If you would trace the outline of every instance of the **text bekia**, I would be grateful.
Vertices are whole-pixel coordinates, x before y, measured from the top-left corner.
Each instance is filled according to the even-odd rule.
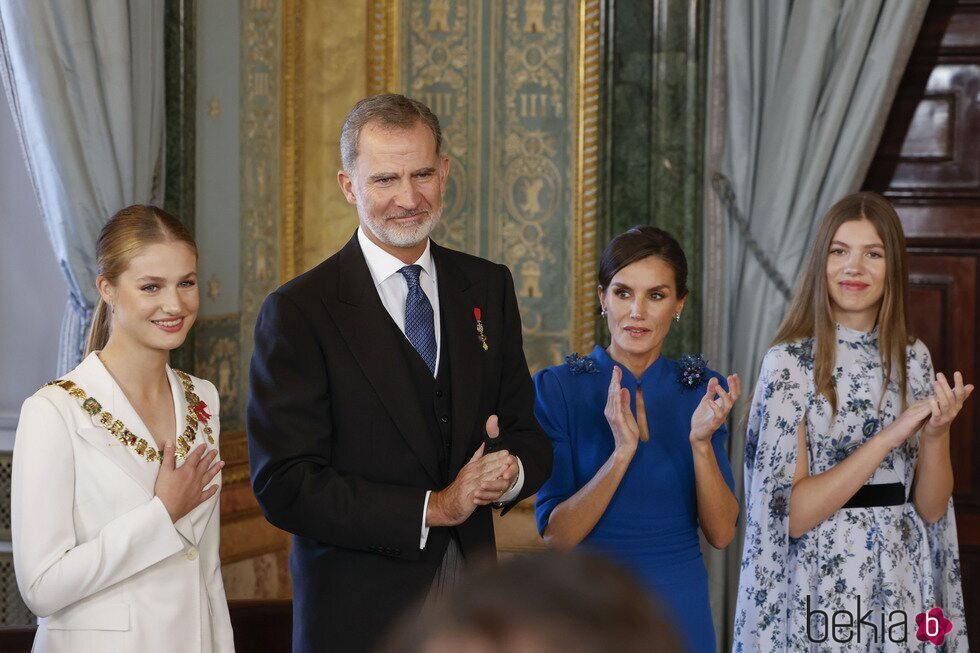
[[[827,611],[812,608],[809,594],[806,598],[806,630],[808,641],[815,643],[823,643],[830,639],[837,643],[861,642],[880,643],[888,642],[897,643],[904,643],[908,641],[908,618],[904,610],[893,610],[887,613],[883,610],[877,611],[872,609],[862,612],[860,595],[855,599],[855,612],[839,608],[828,615]]]

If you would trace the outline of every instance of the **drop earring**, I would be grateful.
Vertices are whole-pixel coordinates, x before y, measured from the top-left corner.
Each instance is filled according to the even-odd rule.
[[[600,315],[604,318],[607,317],[608,313],[605,307],[601,307]]]
[[[679,323],[680,321],[680,313],[678,312],[679,313],[675,313],[674,319],[675,323]]]

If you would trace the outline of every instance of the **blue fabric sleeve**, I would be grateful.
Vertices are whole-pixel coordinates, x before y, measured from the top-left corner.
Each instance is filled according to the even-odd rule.
[[[712,444],[718,466],[730,490],[735,491],[733,473],[730,464],[727,448],[727,442],[729,438],[729,432],[725,423],[720,428],[716,430],[712,436]],[[712,374],[716,377],[725,391],[729,390],[726,378],[717,373]]]
[[[727,443],[729,436],[727,426],[723,424],[712,436],[712,444],[717,461],[718,466],[729,488],[734,492],[734,479],[727,451]]]
[[[577,489],[575,482],[570,437],[568,430],[568,422],[567,405],[557,373],[551,369],[544,369],[534,377],[536,396],[534,409],[536,418],[552,442],[554,457],[551,477],[542,485],[537,494],[535,512],[538,530],[542,536],[555,507],[575,493]]]

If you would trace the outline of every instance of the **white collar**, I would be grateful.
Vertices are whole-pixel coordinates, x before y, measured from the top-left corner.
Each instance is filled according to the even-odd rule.
[[[384,250],[368,238],[362,226],[358,226],[357,236],[362,252],[376,286],[380,285],[406,265],[404,262]],[[429,276],[435,279],[435,268],[430,250],[431,240],[427,238],[424,251],[415,263],[420,266]]]

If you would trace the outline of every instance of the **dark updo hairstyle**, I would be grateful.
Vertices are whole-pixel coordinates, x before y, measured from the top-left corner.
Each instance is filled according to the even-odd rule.
[[[609,286],[614,276],[626,266],[651,256],[656,256],[665,262],[674,272],[677,297],[681,299],[688,294],[687,281],[688,266],[685,254],[677,240],[667,232],[661,229],[647,225],[633,227],[612,239],[603,252],[599,266],[598,281],[604,293]]]
[[[171,242],[183,242],[190,247],[196,258],[199,253],[193,237],[185,225],[172,215],[160,208],[150,205],[132,205],[119,211],[103,226],[96,247],[96,260],[97,274],[107,279],[110,283],[115,284],[118,278],[128,267],[131,261],[147,245]],[[86,356],[93,351],[101,350],[107,342],[111,331],[111,310],[100,296],[89,330],[85,351]]]

